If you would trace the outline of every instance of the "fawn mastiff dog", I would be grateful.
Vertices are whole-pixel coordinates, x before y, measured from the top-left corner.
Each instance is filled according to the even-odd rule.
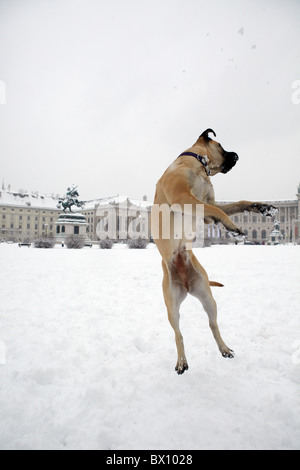
[[[273,216],[277,209],[273,206],[257,202],[241,201],[231,204],[217,205],[215,200],[214,191],[210,178],[219,172],[225,174],[232,169],[239,159],[238,155],[233,152],[227,152],[220,144],[209,137],[210,132],[216,137],[215,132],[211,129],[207,129],[200,136],[194,145],[181,154],[167,169],[156,185],[156,193],[153,207],[159,207],[165,205],[181,208],[183,215],[185,210],[191,211],[190,217],[195,217],[197,205],[202,204],[204,208],[204,222],[209,223],[213,222],[222,224],[232,236],[240,236],[244,235],[228,216],[245,211],[252,211],[268,216]],[[217,307],[211,291],[211,286],[223,286],[220,283],[209,281],[207,274],[192,251],[189,239],[183,234],[181,238],[176,235],[174,225],[174,212],[170,212],[170,237],[164,237],[162,227],[162,217],[154,216],[152,208],[152,232],[154,240],[162,257],[163,277],[163,293],[170,323],[174,330],[178,356],[175,370],[182,375],[188,368],[188,364],[185,354],[183,339],[179,325],[179,308],[188,293],[199,299],[209,318],[209,325],[222,356],[226,358],[234,358],[234,353],[222,340],[217,321]]]

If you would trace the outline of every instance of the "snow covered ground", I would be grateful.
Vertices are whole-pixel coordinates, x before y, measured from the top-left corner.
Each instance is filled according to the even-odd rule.
[[[196,298],[190,297],[182,304],[181,324],[190,368],[182,377],[175,373],[176,352],[173,333],[169,325],[162,296],[160,257],[154,245],[145,250],[129,250],[124,247],[115,247],[111,250],[90,249],[76,250],[60,249],[44,250],[1,244],[0,252],[0,449],[232,449],[300,449],[300,321],[299,316],[300,246],[220,246],[194,250],[212,279],[224,283],[224,288],[213,288],[219,309],[219,326],[224,339],[237,355],[234,360],[222,359],[210,331],[206,315]]]

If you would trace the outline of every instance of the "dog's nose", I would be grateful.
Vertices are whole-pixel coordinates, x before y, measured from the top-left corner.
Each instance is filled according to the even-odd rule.
[[[227,155],[228,160],[229,160],[233,163],[231,164],[236,164],[239,159],[238,155],[234,152],[228,152]]]
[[[224,156],[224,161],[221,172],[224,173],[226,173],[232,169],[235,165],[239,159],[238,155],[234,152],[226,152]]]
[[[229,159],[236,163],[239,159],[239,156],[234,152],[230,152],[224,151],[223,155],[225,159],[226,158]]]

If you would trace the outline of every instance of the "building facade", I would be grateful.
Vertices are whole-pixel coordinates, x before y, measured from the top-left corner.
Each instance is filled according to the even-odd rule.
[[[126,196],[118,196],[88,201],[85,202],[85,208],[81,211],[85,216],[88,224],[87,231],[87,236],[94,241],[105,237],[113,239],[117,241],[123,241],[130,237],[130,233],[134,233],[142,238],[150,239],[150,216],[152,203],[148,202],[145,195],[142,200],[131,199]]]
[[[297,200],[273,201],[262,201],[274,205],[278,210],[278,212],[274,218],[267,217],[253,212],[236,214],[236,215],[230,217],[233,221],[246,235],[246,240],[256,243],[268,243],[270,234],[274,227],[275,218],[280,224],[280,228],[284,242],[295,242],[299,236],[296,236],[295,231],[294,224],[300,214],[299,209],[299,197]],[[229,238],[224,227],[220,226],[219,228],[220,236],[222,240]],[[300,190],[300,185],[298,189]]]
[[[295,243],[300,244],[300,185],[299,183],[297,195],[298,211],[298,216],[293,219],[292,224],[292,241]]]
[[[59,196],[48,196],[1,190],[0,195],[0,240],[17,242],[27,240],[31,241],[39,237],[56,235],[56,223],[62,210],[57,207]],[[101,236],[112,238],[117,241],[124,241],[131,232],[139,233],[142,238],[150,238],[150,214],[152,205],[145,196],[142,200],[134,200],[124,196],[108,197],[85,202],[85,207],[79,211],[86,217],[87,226],[86,235],[92,241],[97,242]],[[238,214],[231,217],[235,224],[245,233],[248,241],[255,243],[268,243],[275,219],[279,222],[283,243],[300,243],[300,184],[297,191],[297,196],[296,200],[274,201],[264,201],[278,207],[278,214],[272,219],[256,213]],[[205,226],[205,237],[215,243],[228,243],[233,242],[222,225],[210,225]],[[109,216],[112,212],[116,221],[111,225]]]
[[[13,192],[2,190],[0,192],[0,240],[18,242],[28,240],[32,241],[35,238],[46,236],[55,236],[55,223],[61,211],[57,207],[58,200],[55,196],[51,197],[37,194],[26,194],[18,192]]]

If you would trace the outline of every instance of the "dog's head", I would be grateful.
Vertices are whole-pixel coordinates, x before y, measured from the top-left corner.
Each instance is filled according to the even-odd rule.
[[[196,144],[201,146],[202,155],[207,155],[209,161],[208,166],[212,176],[220,172],[225,174],[231,170],[237,162],[239,158],[235,152],[226,152],[220,144],[209,137],[209,133],[211,133],[216,137],[215,132],[211,129],[206,129],[200,136]]]

